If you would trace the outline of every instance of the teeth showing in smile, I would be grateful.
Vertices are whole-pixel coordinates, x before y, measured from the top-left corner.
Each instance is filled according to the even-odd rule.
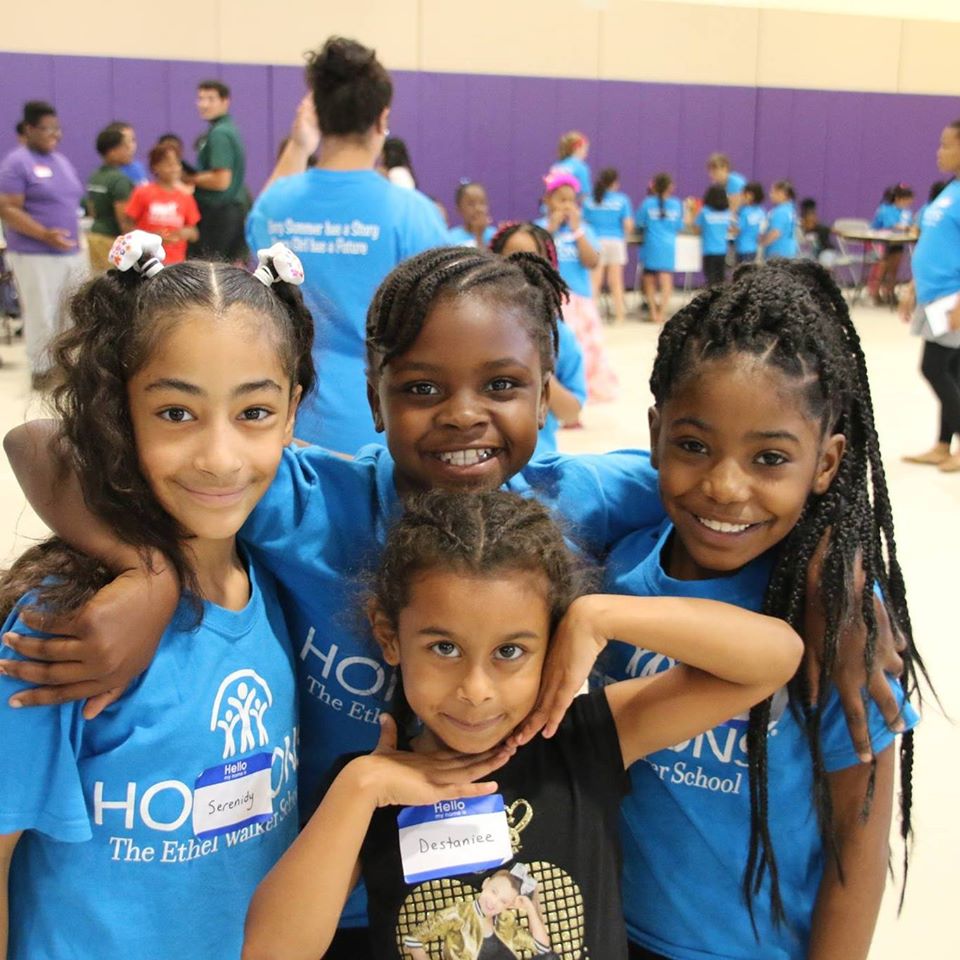
[[[748,523],[738,524],[721,522],[698,516],[696,517],[698,522],[713,531],[723,533],[739,533],[746,530],[753,525]]]
[[[482,462],[491,458],[494,454],[493,449],[470,449],[451,451],[439,453],[435,455],[441,462],[457,466],[471,466]]]

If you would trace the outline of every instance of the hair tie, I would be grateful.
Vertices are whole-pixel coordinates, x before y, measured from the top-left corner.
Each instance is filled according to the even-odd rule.
[[[136,230],[117,237],[110,249],[108,260],[118,270],[122,272],[132,269],[145,278],[153,277],[163,269],[162,263],[166,255],[160,236],[142,230]]]
[[[536,890],[537,884],[536,880],[530,875],[530,870],[529,866],[523,863],[517,863],[510,869],[510,874],[520,881],[520,896],[528,896]]]
[[[281,242],[277,242],[268,249],[261,249],[257,251],[258,265],[252,275],[268,287],[279,281],[299,286],[304,283],[304,271],[300,260],[288,247]]]

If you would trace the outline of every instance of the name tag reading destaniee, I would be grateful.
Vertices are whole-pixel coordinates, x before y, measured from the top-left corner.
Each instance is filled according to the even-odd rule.
[[[405,882],[409,884],[493,868],[507,862],[513,855],[502,794],[495,794],[490,796],[443,801],[432,805],[405,808],[398,814],[399,840]]]
[[[272,817],[271,754],[264,752],[245,758],[229,761],[207,769],[197,779],[195,784],[193,810],[193,830],[198,838],[212,837],[250,824],[269,821]]]

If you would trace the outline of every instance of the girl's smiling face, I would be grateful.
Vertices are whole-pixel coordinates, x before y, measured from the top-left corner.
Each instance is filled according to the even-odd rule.
[[[810,493],[825,494],[838,469],[846,441],[842,435],[825,435],[820,420],[809,415],[802,385],[756,355],[734,353],[728,356],[699,363],[693,375],[687,375],[660,409],[650,410],[651,446],[654,465],[659,469],[660,496],[676,530],[671,549],[668,573],[677,579],[703,579],[734,572],[779,543],[797,524]]]
[[[486,297],[469,294],[458,297],[444,297],[433,304],[416,340],[406,352],[392,359],[367,387],[375,422],[386,431],[386,443],[395,462],[395,483],[400,493],[433,489],[495,489],[525,466],[535,450],[539,429],[545,420],[549,391],[537,344],[521,309]]]
[[[409,601],[399,613],[396,626],[387,624],[384,616],[373,616],[374,631],[387,663],[400,667],[406,701],[426,728],[417,746],[430,751],[446,748],[465,754],[481,753],[501,743],[530,713],[538,696],[542,670],[550,635],[547,577],[539,571],[507,569],[486,575],[471,575],[455,570],[427,569],[410,584]]]

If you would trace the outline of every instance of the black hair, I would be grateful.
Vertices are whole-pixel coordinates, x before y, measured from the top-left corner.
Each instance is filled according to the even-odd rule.
[[[743,192],[751,197],[753,205],[761,204],[765,198],[765,192],[762,184],[757,181],[750,181],[745,186]]]
[[[932,203],[943,191],[947,186],[949,181],[937,181],[932,183],[928,194],[928,203]]]
[[[63,383],[54,390],[53,403],[60,420],[59,441],[69,457],[89,509],[123,541],[141,550],[147,561],[154,550],[166,557],[179,579],[182,589],[195,599],[195,613],[199,616],[199,586],[183,544],[184,532],[158,502],[140,468],[127,393],[127,383],[148,360],[158,341],[192,308],[200,307],[222,315],[235,305],[271,320],[279,357],[291,380],[291,390],[299,386],[305,396],[313,387],[315,376],[312,358],[313,322],[297,288],[281,282],[269,288],[240,267],[192,260],[174,265],[145,280],[134,271],[111,271],[88,282],[70,300],[73,325],[53,342],[54,367],[63,373]],[[7,612],[20,595],[41,585],[39,601],[52,610],[74,609],[105,582],[104,570],[55,538],[25,552],[0,580],[0,608]]]
[[[558,257],[554,240],[549,231],[531,221],[509,221],[501,224],[499,228],[490,241],[489,248],[494,254],[503,255],[508,240],[518,233],[525,233],[532,237],[538,248],[539,255],[548,262],[554,270],[558,270]]]
[[[673,183],[673,178],[667,172],[660,172],[653,177],[650,187],[653,194],[658,197],[660,216],[662,220],[665,215],[665,195],[667,191]]]
[[[791,181],[787,179],[783,179],[776,181],[772,186],[786,194],[787,198],[791,201],[796,200],[796,193],[793,185]]]
[[[36,127],[44,116],[57,116],[56,110],[53,105],[46,101],[34,100],[25,103],[23,107],[23,123],[27,126]]]
[[[800,215],[805,215],[810,212],[816,212],[817,208],[817,202],[814,198],[808,197],[800,201],[799,208]]]
[[[376,58],[375,51],[353,40],[335,36],[329,38],[321,49],[307,55],[306,80],[312,92],[321,133],[328,136],[362,135],[367,133],[392,101],[393,87],[389,74]]]
[[[228,85],[217,79],[208,79],[199,82],[197,85],[197,90],[211,90],[216,92],[220,99],[229,99],[231,96],[231,91]]]
[[[893,203],[896,188],[895,184],[884,189],[881,202],[888,205]]]
[[[659,409],[683,383],[698,375],[702,363],[740,353],[758,357],[799,383],[810,415],[821,422],[823,433],[842,433],[848,441],[835,478],[825,494],[810,494],[796,527],[774,548],[773,565],[762,612],[784,619],[802,635],[808,570],[822,539],[828,537],[819,580],[825,626],[819,690],[826,690],[837,662],[841,626],[855,613],[862,615],[867,634],[865,658],[868,672],[874,665],[877,631],[872,584],[880,589],[893,627],[905,640],[903,684],[908,697],[917,692],[918,673],[926,678],[924,664],[913,642],[903,576],[898,561],[891,508],[875,424],[865,357],[844,297],[828,273],[813,261],[775,259],[762,267],[740,266],[728,286],[704,292],[667,322],[662,332],[649,386]],[[749,907],[767,871],[771,881],[771,907],[775,919],[783,916],[776,861],[768,824],[766,736],[771,713],[770,699],[751,709],[748,734],[751,831],[744,886]],[[801,669],[789,683],[791,709],[801,712],[813,765],[815,805],[826,850],[836,856],[830,795],[819,738],[821,704],[811,705],[806,675]],[[913,736],[909,731],[901,740],[901,834],[904,839],[904,881],[911,822]],[[866,585],[855,612],[854,570],[861,563]],[[872,793],[872,775],[865,808]]]
[[[705,192],[703,198],[704,206],[720,211],[729,210],[729,200],[727,192],[725,188],[717,184],[713,184],[708,187]]]
[[[459,207],[462,198],[465,192],[472,187],[478,187],[486,193],[485,188],[481,182],[468,179],[461,179],[455,193],[455,206]]]
[[[488,251],[463,247],[438,247],[424,252],[401,263],[386,277],[376,292],[367,314],[366,345],[368,377],[375,379],[389,362],[409,349],[419,336],[429,311],[437,300],[468,295],[489,297],[522,310],[525,323],[539,351],[544,374],[553,371],[558,340],[557,319],[567,292],[567,286],[554,268],[538,255],[519,253],[502,259]]]
[[[604,197],[607,192],[619,178],[619,172],[614,168],[605,168],[600,171],[594,184],[592,193],[595,204],[601,204]]]
[[[15,132],[18,137],[24,136],[26,123],[22,120],[16,123],[15,128]]]
[[[412,161],[405,141],[398,137],[387,137],[384,142],[382,156],[384,166],[388,171],[396,167],[406,167],[415,178]]]
[[[892,195],[892,202],[895,202],[899,200],[910,199],[914,198],[914,191],[910,186],[904,183],[900,183],[894,187]]]
[[[111,124],[99,132],[95,144],[98,153],[101,157],[105,157],[108,152],[123,144],[124,140],[124,135],[123,130]]]

